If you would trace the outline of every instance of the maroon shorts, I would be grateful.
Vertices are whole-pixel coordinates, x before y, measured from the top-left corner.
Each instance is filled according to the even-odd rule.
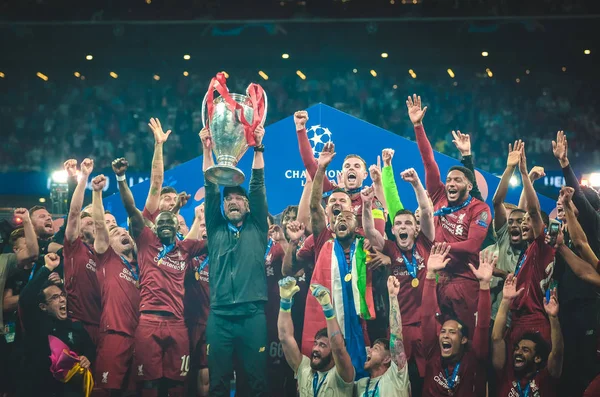
[[[189,342],[188,331],[183,321],[169,317],[142,313],[135,335],[134,352],[134,373],[137,381],[146,381],[164,378],[179,381],[184,381],[189,371]]]
[[[478,302],[479,285],[478,281],[456,276],[450,278],[440,277],[439,283],[437,287],[438,303],[443,315],[453,315],[466,324],[472,333],[475,328],[476,315]],[[441,321],[445,321],[444,317]]]
[[[516,345],[521,338],[526,333],[539,333],[549,346],[551,346],[551,332],[549,320],[545,317],[529,318],[522,318],[516,319],[513,317],[509,331],[509,346],[512,352],[512,347]]]
[[[100,333],[100,338],[99,345],[97,350],[95,383],[97,387],[104,389],[124,390],[128,389],[131,370],[133,362],[134,338],[120,333],[110,332]]]
[[[190,351],[193,362],[197,365],[200,369],[208,367],[206,349],[207,349],[206,338],[206,324],[197,322],[197,323],[188,327],[189,331],[190,343]]]
[[[404,348],[406,354],[407,360],[414,358],[418,368],[420,376],[423,377],[425,373],[426,362],[423,354],[420,323],[405,325],[402,328]]]

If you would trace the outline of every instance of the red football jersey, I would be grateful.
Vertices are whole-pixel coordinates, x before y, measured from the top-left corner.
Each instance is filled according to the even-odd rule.
[[[335,237],[334,233],[328,228],[318,235],[316,240],[312,234],[306,238],[304,242],[298,251],[296,255],[297,259],[311,263],[316,263],[320,251],[326,241]]]
[[[268,300],[265,308],[265,312],[267,319],[267,329],[268,345],[267,347],[269,355],[267,362],[269,367],[280,366],[287,366],[280,343],[278,336],[278,329],[277,324],[280,307],[280,298],[278,281],[283,278],[282,271],[282,263],[285,252],[279,243],[273,243],[265,258],[265,269],[267,278]]]
[[[186,239],[182,241],[175,239],[174,248],[159,260],[159,253],[163,250],[163,246],[159,239],[148,227],[144,227],[141,233],[136,239],[138,250],[138,261],[140,268],[140,277],[141,295],[140,312],[149,311],[163,311],[173,313],[176,319],[183,319],[184,281],[187,267],[190,265],[192,258],[206,252],[206,241]]]
[[[101,311],[101,292],[99,280],[97,273],[97,256],[92,247],[88,246],[82,241],[81,237],[77,237],[72,243],[65,237],[63,250],[64,262],[64,271],[65,287],[68,298],[67,308],[69,317],[75,320],[81,321],[89,324],[98,325],[100,321]]]
[[[135,262],[130,264],[131,270],[118,254],[110,246],[104,254],[98,254],[98,269],[104,276],[104,281],[102,287],[102,312],[100,326],[101,332],[110,331],[114,331],[126,334],[133,337],[138,323],[139,315],[140,292],[135,277],[139,275]]]
[[[154,223],[157,217],[160,213],[160,210],[158,209],[154,212],[150,212],[145,206],[142,212],[143,217]]]
[[[198,323],[207,324],[210,305],[209,274],[209,270],[207,258],[207,254],[203,254],[192,258],[192,265],[185,279],[184,312],[184,316],[187,324],[190,325]]]
[[[423,285],[426,274],[426,264],[431,250],[432,244],[424,235],[418,235],[415,246],[415,257],[417,265],[417,277],[418,283],[413,282],[413,278],[409,273],[403,258],[403,253],[394,241],[386,240],[384,246],[383,253],[391,258],[390,272],[397,278],[400,283],[400,289],[398,295],[398,300],[400,308],[403,325],[415,324],[421,322],[420,311]],[[412,250],[404,253],[407,260],[412,261]]]
[[[516,289],[525,288],[522,294],[514,300],[511,309],[513,317],[513,322],[520,318],[533,316],[538,317],[547,317],[544,307],[545,294],[553,274],[555,259],[555,249],[545,243],[545,234],[540,234],[528,247],[525,253],[523,262],[519,269],[516,277],[517,281]]]
[[[507,363],[503,371],[497,371],[498,381],[498,397],[516,397],[520,396],[519,390],[525,392],[525,391],[529,383],[529,391],[528,396],[553,397],[557,395],[556,391],[558,387],[558,379],[552,377],[546,367],[536,373],[534,377],[528,381],[522,380],[517,380],[514,373],[513,362]],[[517,384],[517,382],[520,382],[520,390]]]

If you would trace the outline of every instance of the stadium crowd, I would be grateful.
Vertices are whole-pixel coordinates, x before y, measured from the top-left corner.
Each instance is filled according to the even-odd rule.
[[[54,230],[52,215],[43,206],[14,210],[23,225],[11,233],[12,252],[0,255],[0,326],[0,392],[8,396],[229,396],[231,379],[235,379],[238,396],[531,396],[590,397],[600,395],[597,289],[600,285],[600,197],[594,189],[580,185],[574,173],[573,154],[563,130],[551,137],[533,120],[512,115],[509,110],[525,106],[515,98],[485,102],[470,96],[460,102],[439,95],[425,106],[417,95],[400,100],[400,90],[361,84],[352,73],[333,80],[330,85],[352,91],[347,97],[319,82],[302,82],[299,99],[287,99],[285,85],[265,84],[277,114],[284,115],[322,97],[365,119],[395,124],[388,127],[407,136],[403,123],[408,119],[425,168],[424,181],[413,169],[393,170],[394,149],[382,146],[382,167],[372,166],[356,154],[335,152],[335,142],[329,142],[315,159],[306,132],[308,111],[294,112],[299,151],[309,177],[301,197],[291,197],[278,225],[273,222],[266,200],[264,127],[260,125],[251,133],[253,164],[249,189],[218,186],[205,177],[206,201],[196,208],[193,224],[187,225],[178,212],[190,197],[164,184],[164,169],[185,151],[183,131],[201,130],[194,96],[182,107],[177,93],[193,93],[203,87],[181,84],[182,91],[144,95],[133,100],[135,92],[110,86],[70,90],[47,99],[50,107],[25,107],[13,143],[25,141],[38,125],[45,133],[44,153],[54,150],[52,161],[87,155],[81,163],[71,159],[63,162],[70,179],[69,213],[62,230]],[[475,178],[471,142],[490,140],[488,153],[501,153],[493,138],[515,116],[523,129],[502,153],[502,164],[487,164],[504,170],[491,208],[482,200]],[[454,131],[449,145],[459,150],[462,164],[441,175],[432,150],[444,147],[424,130],[428,120],[450,126],[473,113],[482,129],[474,137]],[[540,167],[528,168],[528,161],[535,152],[562,169],[566,182],[557,201],[558,217],[552,220],[542,211],[532,182],[544,174]],[[126,230],[103,207],[104,174],[88,179],[98,165],[111,167],[119,182],[120,196],[129,218]],[[151,181],[146,203],[136,203],[126,181],[126,172],[134,166],[151,170]],[[570,101],[549,92],[528,105],[569,114]],[[212,131],[203,128],[199,134],[205,175],[209,175],[214,164]],[[136,152],[136,133],[149,135],[154,157],[149,165]],[[410,183],[418,202],[418,208],[403,208],[396,183]],[[522,178],[523,192],[519,203],[504,202],[512,175]],[[338,184],[324,177],[334,156],[345,156]],[[447,101],[460,108],[453,116],[436,109]],[[165,129],[157,118],[146,123],[146,112],[162,110]],[[83,208],[86,183],[92,183],[92,204]],[[377,115],[375,96],[387,100],[382,118]],[[45,132],[76,131],[72,140]],[[70,143],[58,149],[52,139]],[[36,117],[27,117],[27,110],[37,109]],[[362,184],[370,173],[373,186]],[[77,104],[85,96],[90,106]]]
[[[546,132],[561,127],[572,137],[571,143],[572,160],[582,172],[590,172],[589,166],[600,162],[600,150],[595,144],[600,128],[595,90],[583,81],[574,81],[568,74],[542,73],[534,70],[531,75],[523,74],[521,83],[501,81],[484,76],[452,80],[445,76],[441,78],[395,78],[381,76],[375,79],[363,69],[356,73],[309,73],[305,81],[291,73],[262,82],[270,97],[269,122],[277,121],[291,114],[294,110],[322,102],[413,140],[412,129],[404,117],[402,92],[421,92],[427,97],[436,118],[429,137],[437,151],[456,157],[449,132],[458,129],[471,133],[479,168],[498,174],[503,172],[503,160],[495,154],[495,149],[523,136],[528,136],[530,163],[553,169],[557,166],[544,155],[550,150]],[[0,114],[5,122],[5,138],[0,143],[1,171],[48,171],[59,168],[66,157],[94,158],[98,169],[107,169],[118,152],[128,157],[131,170],[149,170],[153,143],[146,133],[146,120],[155,114],[167,127],[179,132],[165,149],[165,167],[169,169],[198,155],[201,151],[195,134],[201,129],[201,107],[206,88],[204,80],[193,74],[171,79],[164,77],[159,81],[121,78],[95,81],[75,79],[41,85],[24,82],[18,89],[5,91],[0,100]],[[231,92],[244,92],[246,83],[254,79],[254,73],[246,70],[235,74],[230,81]]]

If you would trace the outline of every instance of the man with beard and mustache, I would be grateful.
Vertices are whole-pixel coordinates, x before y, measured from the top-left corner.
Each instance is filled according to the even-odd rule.
[[[561,305],[560,320],[562,324],[565,338],[565,369],[561,379],[560,391],[562,396],[570,393],[576,397],[582,394],[584,386],[591,381],[594,376],[600,372],[600,367],[596,358],[596,345],[599,335],[598,313],[600,303],[597,299],[599,288],[580,279],[559,255],[557,258],[554,279],[558,281],[558,292],[561,299]],[[553,153],[562,169],[566,185],[574,189],[572,200],[573,207],[575,214],[589,241],[589,245],[596,256],[600,256],[600,198],[597,191],[591,187],[581,185],[572,168],[568,156],[568,144],[566,136],[563,131],[558,131],[556,141],[552,141]],[[558,219],[566,224],[564,244],[568,247],[574,247],[570,237],[570,226],[565,217],[563,206],[563,196],[561,193],[557,202]]]
[[[324,147],[318,161],[318,169],[313,182],[310,204],[311,222],[318,257],[311,282],[323,285],[334,293],[334,299],[337,303],[336,308],[344,322],[342,328],[348,351],[359,375],[367,376],[362,367],[366,357],[364,347],[370,345],[364,321],[375,317],[371,276],[367,277],[366,260],[366,251],[364,247],[364,237],[357,235],[358,227],[356,216],[353,212],[343,211],[333,219],[332,228],[335,238],[331,238],[326,223],[325,211],[321,205],[321,182],[328,166],[335,155],[333,143],[329,142]],[[323,328],[324,322],[317,309],[317,302],[309,296],[306,301],[305,322],[301,344],[303,353],[308,355],[311,341],[317,330]]]
[[[156,218],[161,211],[171,211],[175,206],[177,199],[177,191],[171,187],[163,187],[164,175],[163,146],[171,133],[171,129],[164,133],[159,119],[151,118],[148,125],[153,133],[155,140],[150,181],[150,188],[142,215],[151,222],[155,222]]]
[[[410,210],[399,210],[395,215],[392,230],[395,240],[385,240],[374,228],[372,220],[368,211],[364,211],[363,218],[366,236],[374,249],[381,251],[392,259],[392,263],[390,267],[391,274],[397,278],[401,286],[398,297],[403,319],[403,331],[407,360],[414,360],[421,378],[424,374],[425,363],[421,347],[420,312],[421,299],[425,276],[425,268],[435,235],[435,230],[433,218],[433,207],[415,170],[411,168],[401,172],[402,179],[413,186],[421,212],[421,228],[417,230],[415,217]],[[373,198],[373,192],[371,188],[365,188],[362,193],[366,206]],[[415,379],[415,389],[420,389],[420,383]]]
[[[405,351],[401,310],[399,305],[400,283],[396,276],[392,275],[388,279],[388,292],[390,303],[389,321],[390,325],[390,340],[384,339],[375,340],[372,347],[368,351],[364,369],[369,372],[369,377],[359,380],[356,384],[355,397],[383,396],[409,397],[411,393],[411,384],[408,373],[407,358]]]
[[[548,344],[539,333],[529,332],[523,334],[515,344],[506,346],[505,335],[508,312],[514,301],[524,290],[524,288],[517,289],[517,280],[511,273],[507,278],[504,285],[502,302],[498,311],[492,334],[492,362],[498,376],[498,397],[527,396],[549,397],[558,395],[556,389],[562,372],[564,347],[561,326],[558,319],[559,306],[556,295],[556,289],[552,293],[550,299],[544,301],[544,308],[550,320],[551,336],[551,350]],[[512,350],[512,354],[507,354],[507,347]]]
[[[554,270],[555,250],[553,246],[556,242],[552,242],[552,246],[546,243],[545,228],[549,227],[549,222],[546,214],[542,214],[537,196],[528,175],[524,145],[521,145],[519,167],[522,177],[524,194],[527,202],[527,212],[523,218],[521,228],[523,241],[528,245],[522,253],[518,260],[514,273],[516,278],[517,288],[524,288],[524,293],[515,299],[511,307],[510,347],[514,345],[524,332],[538,332],[550,344],[550,326],[543,302],[548,287]],[[562,234],[557,237],[562,240]]]
[[[105,396],[116,396],[128,388],[128,381],[132,375],[134,338],[136,328],[138,323],[140,298],[139,291],[139,269],[134,253],[134,244],[126,229],[115,226],[109,228],[105,221],[102,194],[107,178],[103,175],[98,175],[92,181],[93,196],[92,201],[92,216],[95,222],[96,232],[94,247],[98,260],[98,270],[102,275],[102,311],[100,323],[100,337],[97,351],[96,372],[96,385],[103,390]]]
[[[152,230],[147,226],[141,212],[136,208],[133,196],[126,181],[125,173],[129,164],[123,157],[113,161],[112,166],[117,178],[122,201],[129,217],[130,225],[130,234],[134,237],[137,248],[140,288],[139,322],[134,335],[134,371],[142,397],[157,397],[159,388],[167,389],[170,396],[181,397],[184,392],[184,381],[189,371],[189,338],[183,315],[184,279],[193,257],[205,252],[206,245],[204,241],[188,239],[181,241],[177,239],[176,234],[178,224],[176,215],[169,211],[163,211],[156,217],[156,225]]]
[[[210,306],[209,272],[208,265],[208,253],[203,253],[192,258],[191,271],[185,276],[184,317],[188,330],[190,342],[190,369],[187,388],[193,395],[202,396],[208,396],[209,382],[209,377],[206,350],[206,327]],[[191,228],[186,238],[206,240],[207,236],[204,212],[204,203],[195,208],[195,218]]]
[[[348,154],[344,160],[342,167],[342,171],[341,180],[344,186],[344,190],[347,192],[351,199],[352,210],[357,216],[359,227],[362,228],[362,202],[360,194],[364,180],[368,177],[366,161],[356,154]],[[296,127],[300,154],[306,169],[309,174],[314,180],[314,184],[318,184],[315,178],[318,170],[318,162],[316,161],[307,135],[306,124],[308,120],[308,113],[305,111],[297,111],[294,115],[294,120]],[[384,236],[385,231],[385,220],[382,209],[374,201],[373,208],[376,229]],[[323,178],[319,184],[326,196],[332,191],[339,187],[326,178]]]
[[[508,274],[514,272],[521,254],[525,246],[522,239],[521,224],[526,211],[518,208],[507,211],[504,201],[507,195],[510,179],[513,175],[516,168],[519,164],[523,142],[519,140],[514,142],[514,145],[509,144],[507,165],[493,198],[494,212],[494,228],[497,238],[497,242],[484,249],[494,253],[498,260],[491,283],[492,309],[492,319],[495,319],[498,308],[502,299],[502,285]]]
[[[267,301],[267,283],[265,271],[265,255],[268,243],[268,210],[264,174],[263,143],[264,127],[260,124],[253,133],[256,142],[248,193],[240,186],[224,187],[222,201],[218,185],[211,183],[205,176],[205,212],[210,263],[210,312],[207,326],[208,358],[211,396],[228,396],[234,355],[240,365],[237,389],[255,396],[264,396],[267,392],[266,366],[268,350],[267,341],[267,323],[265,313],[265,305]],[[203,148],[203,170],[207,170],[213,163],[212,140],[209,129],[203,129],[200,134]]]
[[[93,160],[85,158],[81,163],[78,183],[73,195],[66,226],[63,252],[64,258],[64,273],[65,287],[69,302],[69,318],[82,323],[94,343],[98,344],[99,327],[101,312],[101,283],[102,277],[97,274],[97,256],[93,249],[95,236],[95,229],[94,222],[90,214],[86,212],[81,212],[87,183],[94,166]]]
[[[279,281],[280,295],[280,311],[278,319],[278,333],[286,360],[289,365],[294,372],[298,381],[299,397],[317,397],[321,396],[342,397],[351,397],[354,385],[355,371],[336,317],[336,311],[332,305],[329,290],[319,284],[311,284],[310,288],[313,296],[318,302],[326,319],[326,328],[319,329],[315,334],[307,355],[302,354],[294,337],[293,323],[291,316],[291,309],[293,302],[293,297],[300,289],[296,284],[296,280],[292,277],[286,277]]]
[[[444,243],[436,243],[433,247],[427,263],[427,273],[424,285],[421,309],[421,326],[424,354],[427,361],[425,375],[423,396],[432,397],[452,395],[458,397],[477,397],[485,395],[485,370],[488,357],[490,313],[490,297],[489,288],[496,259],[489,252],[480,254],[479,266],[477,270],[473,265],[469,264],[470,269],[479,281],[477,319],[471,343],[469,343],[469,327],[460,319],[451,317],[442,322],[441,330],[438,320],[439,309],[436,288],[436,273],[443,269],[452,259],[447,256],[452,247]]]
[[[477,310],[478,282],[467,266],[470,262],[477,267],[478,253],[482,244],[486,237],[491,216],[488,205],[470,195],[476,178],[469,169],[461,166],[454,166],[450,168],[446,178],[446,185],[442,182],[439,168],[435,160],[433,150],[425,132],[422,122],[427,109],[421,107],[421,98],[414,95],[406,101],[409,117],[414,126],[416,139],[425,169],[426,179],[426,188],[433,202],[436,231],[436,241],[452,243],[449,265],[438,276],[438,292],[440,307],[444,313],[458,317],[472,329],[475,323],[475,314]]]
[[[84,396],[84,387],[81,376],[75,375],[68,383],[63,383],[53,377],[50,368],[51,364],[50,355],[49,336],[54,336],[67,345],[69,350],[77,355],[80,366],[88,370],[95,357],[95,347],[82,323],[68,318],[67,307],[67,296],[61,285],[56,283],[60,279],[54,271],[60,265],[60,257],[54,253],[45,254],[45,264],[25,287],[20,295],[19,306],[22,322],[26,330],[24,344],[23,370],[28,376],[23,378],[19,385],[18,396]]]

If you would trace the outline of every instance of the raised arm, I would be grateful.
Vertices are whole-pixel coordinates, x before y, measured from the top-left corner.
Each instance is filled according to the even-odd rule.
[[[317,172],[314,176],[310,201],[310,209],[312,232],[315,238],[326,228],[326,215],[321,203],[323,192],[323,181],[325,178],[327,168],[335,155],[335,147],[332,142],[328,142],[324,146],[323,150],[319,156]]]
[[[504,369],[506,362],[506,354],[507,356],[505,337],[508,314],[513,301],[523,292],[524,287],[517,291],[516,288],[516,279],[513,274],[509,274],[505,281],[503,289],[503,297],[497,313],[492,332],[491,340],[492,344],[492,363],[496,371],[500,371]]]
[[[311,232],[312,228],[310,221],[310,200],[313,183],[312,179],[307,170],[306,175],[306,180],[298,207],[296,220],[306,226],[306,230]]]
[[[561,189],[560,195],[563,196],[563,206],[567,220],[568,230],[573,243],[583,259],[593,266],[597,272],[598,270],[598,258],[589,245],[587,237],[577,217],[574,212],[574,208],[572,199],[574,196],[574,189],[566,186]]]
[[[64,162],[63,167],[67,174],[67,200],[66,207],[69,208],[71,207],[72,198],[78,183],[77,172],[77,160],[73,159],[69,159]],[[63,223],[57,232],[53,235],[52,240],[53,242],[57,242],[61,244],[61,248],[64,242],[65,238],[65,230],[68,223],[68,213]]]
[[[128,163],[126,159],[121,158],[113,160],[112,165],[113,171],[115,172],[121,198],[129,218],[130,222],[130,232],[135,239],[142,231],[145,226],[144,218],[141,212],[136,208],[134,199],[131,191],[127,183],[125,174],[128,168]]]
[[[509,142],[508,150],[507,166],[501,178],[500,182],[492,200],[494,209],[494,227],[496,231],[500,230],[507,222],[507,216],[504,204],[508,190],[510,180],[514,173],[515,169],[519,163],[521,154],[522,140],[516,140],[513,147]]]
[[[207,127],[203,128],[199,134],[201,140],[203,151],[203,172],[214,165],[214,160],[213,156],[212,151],[213,144],[211,134]]]
[[[490,284],[495,266],[497,262],[497,257],[494,257],[492,251],[482,251],[479,255],[479,266],[477,269],[471,264],[469,264],[470,269],[479,281],[479,292],[476,325],[473,336],[473,350],[480,361],[487,361],[489,354],[489,327],[491,319],[491,307]]]
[[[289,241],[286,248],[282,265],[282,274],[285,276],[294,276],[302,267],[297,258],[296,257],[296,253],[301,239],[305,233],[305,226],[301,223],[297,221],[291,221],[286,226],[286,230]]]
[[[401,176],[404,181],[410,183],[413,188],[414,189],[420,211],[420,231],[428,240],[433,242],[435,239],[435,230],[432,203],[427,194],[416,171],[412,168],[409,168],[401,173]]]
[[[202,223],[205,222],[204,209],[204,202],[195,208],[195,213],[194,220],[191,227],[188,232],[184,239],[190,239],[201,240],[202,236],[200,235],[201,227]]]
[[[80,218],[85,192],[85,190],[89,176],[93,169],[94,161],[86,157],[81,164],[81,171],[78,183],[72,198],[67,224],[65,231],[65,239],[73,243],[79,235]]]
[[[539,166],[534,166],[530,171],[528,177],[532,184],[546,175],[543,167]],[[527,200],[525,196],[525,189],[521,193],[518,205],[518,209],[527,210]]]
[[[407,359],[403,342],[402,325],[401,313],[398,300],[398,295],[400,287],[399,281],[395,276],[390,275],[387,282],[390,307],[389,315],[390,333],[390,350],[392,359],[396,364],[399,370],[403,369],[407,363]]]
[[[388,213],[388,209],[383,188],[382,181],[381,158],[382,157],[378,156],[377,165],[370,165],[369,170],[370,176],[373,183],[373,187],[375,195],[378,199],[382,206],[385,213]]]
[[[158,209],[159,205],[160,195],[164,179],[163,145],[167,140],[171,133],[171,129],[164,133],[160,122],[157,118],[151,118],[148,125],[153,133],[155,142],[150,181],[150,187],[145,206],[146,210],[151,213],[155,213]]]
[[[583,280],[596,286],[600,287],[600,275],[598,272],[598,262],[592,264],[577,256],[570,248],[563,244],[558,246],[557,251],[567,263],[576,276]]]
[[[278,318],[278,337],[281,343],[285,358],[292,370],[296,373],[302,361],[302,355],[300,350],[294,337],[294,328],[291,313],[291,309],[293,305],[293,297],[300,289],[296,284],[296,280],[292,277],[286,277],[279,281],[280,297],[280,310]]]
[[[390,220],[392,220],[397,212],[404,208],[400,198],[395,180],[391,163],[393,157],[395,153],[393,149],[384,149],[382,152],[382,157],[384,164],[382,171],[382,179],[383,191],[387,206]]]
[[[355,374],[355,370],[350,357],[346,349],[344,338],[341,332],[332,304],[329,290],[321,285],[317,284],[311,284],[310,289],[312,294],[321,306],[325,315],[327,326],[327,331],[330,343],[331,350],[337,372],[343,380],[347,383],[354,381]]]
[[[426,187],[432,197],[444,190],[444,186],[441,180],[440,171],[434,156],[432,147],[425,133],[422,121],[428,107],[421,108],[421,97],[413,94],[413,98],[409,97],[406,103],[409,117],[414,126],[415,134],[417,143],[425,169],[426,177]]]
[[[564,342],[560,324],[558,318],[559,306],[555,288],[551,292],[550,300],[544,300],[544,307],[550,321],[552,349],[548,357],[547,368],[551,376],[555,378],[560,378],[562,371],[564,351]]]
[[[109,232],[104,219],[104,209],[103,205],[102,192],[106,184],[106,177],[103,175],[97,175],[92,181],[92,215],[96,232],[94,243],[94,249],[97,254],[104,254],[108,249],[110,244],[109,241]]]
[[[376,230],[372,213],[372,201],[374,198],[374,189],[371,187],[364,187],[361,193],[361,198],[363,203],[362,208],[362,217],[363,229],[366,237],[374,249],[379,251],[383,250],[385,242],[384,237]]]
[[[296,127],[297,136],[300,153],[304,166],[312,179],[316,175],[318,164],[315,158],[307,135],[306,124],[308,120],[308,113],[305,111],[297,111],[294,115],[294,120]],[[336,186],[331,183],[327,178],[324,178],[322,182],[322,187],[323,191],[328,191],[333,190]]]
[[[33,261],[37,259],[39,254],[39,246],[37,236],[34,230],[33,225],[30,218],[29,211],[24,208],[17,208],[14,212],[15,217],[21,218],[22,222],[27,252],[27,256],[20,262],[29,261]]]
[[[268,215],[268,210],[264,174],[264,162],[262,141],[264,136],[264,129],[262,125],[259,125],[254,132],[254,136],[256,143],[254,150],[254,154],[251,177],[249,187],[248,195],[250,212],[261,225],[265,231],[268,230],[268,225],[267,221]]]
[[[483,218],[488,219],[492,218],[487,204],[483,210],[473,216],[469,225],[469,229],[467,239],[464,241],[452,243],[452,253],[469,253],[478,252],[485,239],[488,232],[488,225],[481,224]],[[487,216],[481,215],[485,212]]]
[[[60,263],[60,257],[55,253],[49,253],[44,256],[45,265],[39,270],[35,274],[31,281],[28,282],[23,289],[19,297],[19,305],[26,313],[30,314],[35,310],[37,310],[38,304],[37,297],[43,285],[48,279],[49,275],[56,270]]]
[[[536,238],[543,233],[544,227],[543,221],[541,217],[539,201],[531,181],[528,176],[525,149],[524,145],[523,143],[519,166],[522,178],[524,194],[527,202],[526,210],[530,217],[532,222],[534,237]]]
[[[463,134],[459,131],[452,131],[453,138],[453,142],[459,151],[461,155],[461,163],[475,175],[475,171],[472,153],[471,154],[471,149],[470,134]],[[485,201],[482,196],[480,191],[478,187],[477,181],[475,179],[471,193],[470,191],[471,196],[481,201]]]
[[[436,273],[445,268],[450,261],[447,257],[451,247],[445,243],[435,243],[432,247],[430,255],[427,264],[427,269],[426,278],[422,294],[422,302],[420,307],[421,315],[421,331],[425,358],[429,358],[438,341],[437,334],[440,326],[436,318],[437,313],[441,313],[438,303],[436,288]]]

